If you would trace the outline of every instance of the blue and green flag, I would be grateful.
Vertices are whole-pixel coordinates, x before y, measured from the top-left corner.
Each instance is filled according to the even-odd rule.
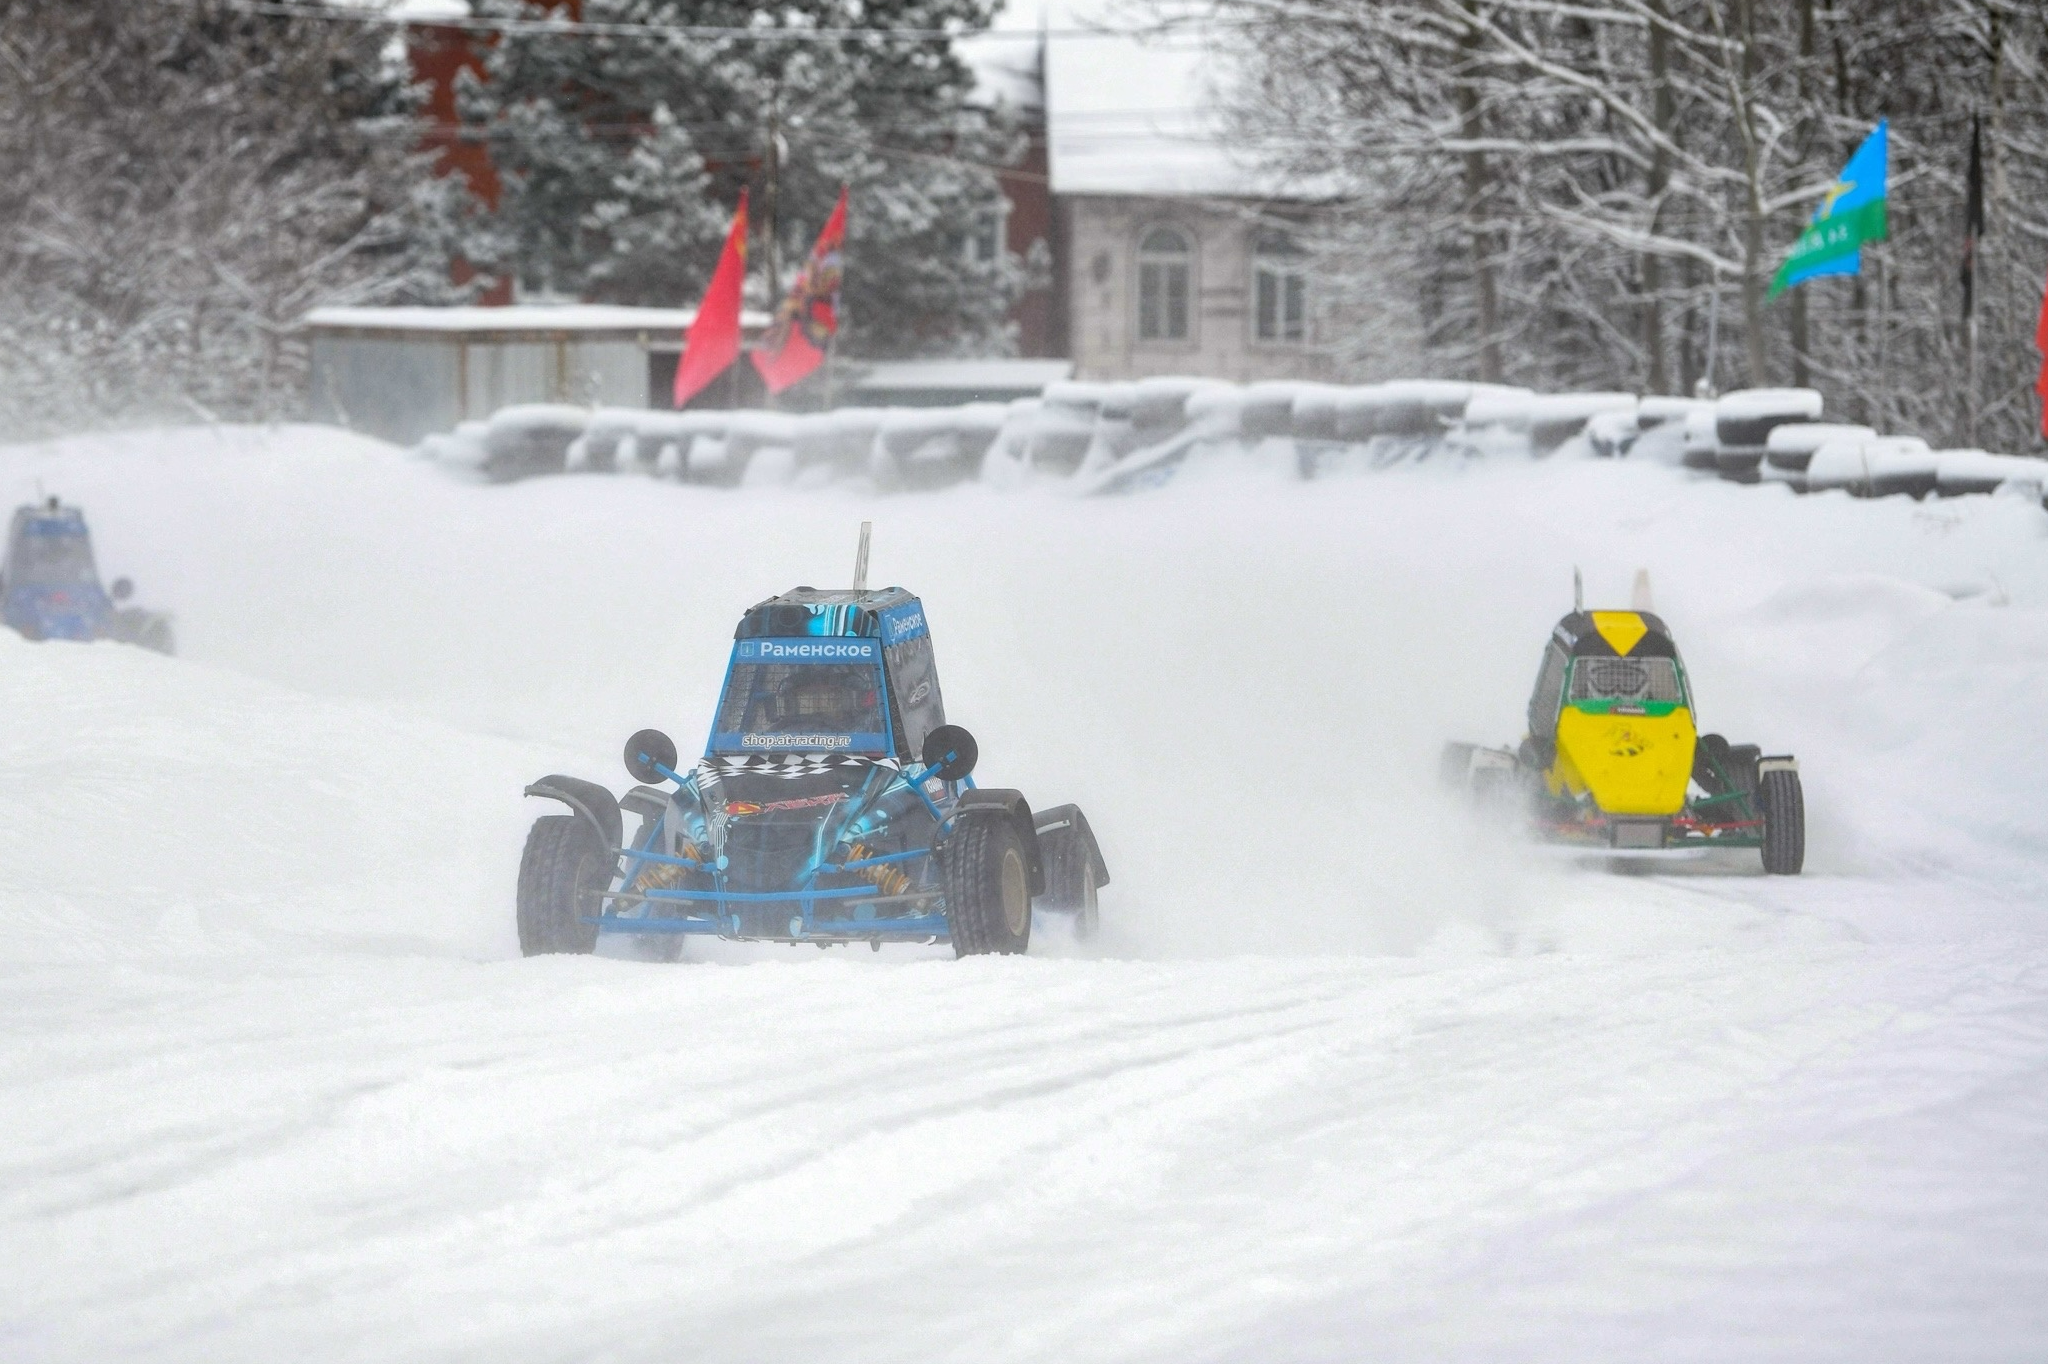
[[[1854,153],[1771,283],[1770,297],[1816,276],[1860,274],[1860,249],[1863,243],[1884,240],[1888,232],[1886,199],[1888,154],[1887,121],[1881,121]]]

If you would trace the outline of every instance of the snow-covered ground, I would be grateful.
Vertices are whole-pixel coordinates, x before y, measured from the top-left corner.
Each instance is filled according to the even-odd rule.
[[[483,488],[333,431],[132,434],[0,450],[0,498],[56,491],[88,508],[104,566],[177,614],[183,657],[0,638],[0,1354],[10,1360],[2033,1360],[2048,1344],[2048,515],[2025,497],[1866,501],[1729,485],[1617,461],[1481,462],[1299,484],[1246,468],[1193,468],[1164,490],[1113,500],[969,487],[925,495],[706,490],[627,478],[562,478]],[[1112,867],[1103,939],[1086,951],[1042,929],[1031,958],[954,962],[930,951],[727,950],[686,966],[516,956],[510,902],[531,777],[557,769],[621,784],[619,742],[644,724],[700,735],[739,611],[773,590],[845,579],[860,519],[876,521],[875,575],[925,595],[953,717],[979,735],[986,779],[1087,807]],[[1621,604],[1642,565],[1688,654],[1708,727],[1801,756],[1813,822],[1808,876],[1766,880],[1743,858],[1724,866],[1589,867],[1486,843],[1430,789],[1442,739],[1510,740],[1576,563],[1595,603]]]

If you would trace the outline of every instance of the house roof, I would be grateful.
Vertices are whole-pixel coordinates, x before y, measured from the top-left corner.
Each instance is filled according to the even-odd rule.
[[[1046,114],[1052,189],[1056,195],[1109,195],[1228,196],[1256,194],[1268,188],[1267,178],[1228,150],[1223,140],[1219,112],[1209,92],[1217,67],[1210,48],[1189,38],[1148,42],[1126,36],[1060,38],[1049,42],[1046,58]]]
[[[1059,195],[1294,198],[1275,175],[1230,146],[1215,90],[1231,80],[1226,43],[1199,27],[1181,27],[1166,36],[1132,36],[1129,12],[1117,7],[1117,0],[1010,0],[994,26],[999,30],[1038,29],[1043,35],[1043,97],[1052,193]],[[968,52],[986,87],[1010,88],[1025,65],[1017,43],[990,40]]]
[[[529,304],[494,307],[456,306],[323,307],[312,310],[304,320],[308,328],[333,332],[428,333],[455,335],[601,334],[680,333],[694,322],[697,310],[593,304]],[[745,310],[742,314],[743,328],[765,328],[772,319],[765,311]]]

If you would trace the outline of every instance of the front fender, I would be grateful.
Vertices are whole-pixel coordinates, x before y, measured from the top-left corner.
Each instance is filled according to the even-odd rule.
[[[1107,886],[1110,880],[1107,866],[1085,814],[1075,804],[1067,804],[1034,813],[1033,822],[1038,833],[1045,834],[1069,828],[1073,830],[1094,866],[1097,886]]]
[[[588,823],[603,841],[608,852],[621,847],[623,819],[618,803],[609,790],[600,784],[557,774],[544,777],[526,787],[523,794],[556,800],[568,806]]]
[[[1044,866],[1034,818],[1028,803],[1019,791],[1001,788],[974,788],[962,793],[954,803],[949,820],[949,826],[964,816],[980,811],[998,812],[1011,820],[1017,830],[1025,852],[1030,894],[1035,897],[1045,894]]]

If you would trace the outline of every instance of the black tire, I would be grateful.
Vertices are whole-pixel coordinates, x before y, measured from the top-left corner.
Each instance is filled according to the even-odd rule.
[[[1073,914],[1076,937],[1083,940],[1094,938],[1099,928],[1099,890],[1094,850],[1072,824],[1040,836],[1040,848],[1045,867],[1045,892],[1037,904],[1047,910]]]
[[[596,897],[608,888],[616,865],[600,837],[580,815],[551,815],[538,818],[529,833],[522,858],[518,885],[517,922],[522,955],[591,954],[596,943],[597,925],[582,920],[596,917],[601,903]]]
[[[144,648],[168,656],[175,656],[175,643],[172,628],[169,622],[161,618],[155,618],[143,625],[136,636],[135,643]]]
[[[1779,769],[1763,773],[1760,788],[1761,813],[1764,821],[1762,859],[1765,873],[1777,875],[1796,875],[1802,870],[1804,854],[1804,823],[1803,792],[1799,775],[1795,770]]]
[[[946,912],[956,957],[987,954],[1023,954],[1028,948],[1032,919],[1029,869],[1021,835],[1009,815],[992,811],[970,815],[960,821],[945,844],[942,868],[946,895]]]

